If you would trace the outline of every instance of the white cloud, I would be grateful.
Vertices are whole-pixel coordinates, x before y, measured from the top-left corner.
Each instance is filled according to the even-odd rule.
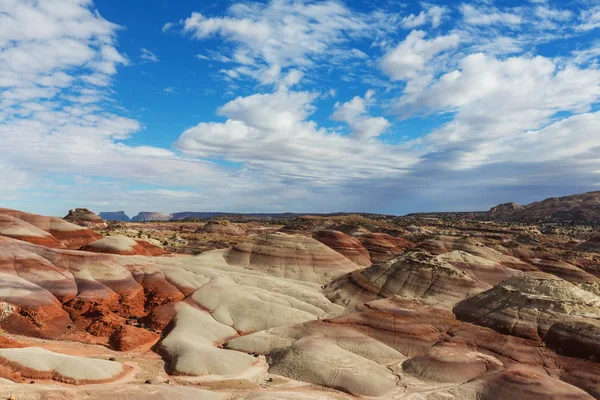
[[[140,58],[147,61],[153,62],[157,62],[160,60],[159,59],[154,53],[149,50],[145,48],[142,48]]]
[[[493,7],[477,7],[467,4],[461,4],[460,10],[466,23],[474,25],[483,25],[502,24],[510,26],[515,26],[520,25],[523,21],[522,16],[509,12],[503,12]]]
[[[597,6],[586,10],[582,10],[580,17],[581,22],[576,28],[580,31],[589,31],[595,29],[600,28],[600,6]]]
[[[417,15],[411,14],[405,17],[401,20],[401,24],[403,28],[411,29],[430,23],[433,28],[437,28],[441,23],[445,16],[450,12],[449,8],[442,6],[438,6],[425,3],[422,6],[426,9],[422,11]]]
[[[0,136],[3,156],[0,165],[0,199],[19,205],[25,188],[38,190],[40,199],[54,197],[61,208],[68,201],[114,207],[124,204],[134,207],[143,202],[148,208],[255,210],[289,209],[334,211],[361,208],[396,211],[397,192],[419,197],[419,205],[435,196],[464,209],[471,203],[456,203],[467,195],[490,196],[496,203],[494,188],[534,185],[555,188],[588,187],[600,180],[599,114],[592,107],[600,98],[597,46],[582,43],[576,52],[555,58],[536,57],[535,45],[576,33],[575,17],[581,34],[595,28],[595,9],[569,12],[542,3],[507,10],[483,5],[462,7],[464,18],[445,31],[449,15],[423,3],[423,12],[403,19],[388,14],[379,24],[375,14],[360,14],[337,2],[274,0],[268,3],[234,4],[224,16],[210,17],[195,13],[178,27],[196,38],[220,38],[224,48],[202,51],[202,59],[225,63],[221,74],[233,80],[253,79],[240,96],[222,106],[217,112],[226,122],[203,122],[183,132],[173,149],[134,145],[128,139],[143,143],[141,122],[121,116],[110,86],[113,75],[129,61],[118,50],[116,37],[119,27],[104,20],[87,0],[3,0],[0,15]],[[429,113],[442,114],[449,122],[410,142],[392,144],[406,133],[391,128],[389,120],[374,114],[389,103],[404,117]],[[401,25],[436,29],[437,36],[414,30],[391,49],[389,31]],[[348,124],[350,135],[342,134],[339,126],[329,129],[315,120],[332,110],[331,118]],[[75,173],[85,179],[59,187],[49,177],[69,177]],[[371,89],[361,97],[347,92],[356,90],[361,94],[369,87],[377,87],[377,99]],[[344,99],[331,110],[329,104],[334,96]],[[336,82],[336,75],[344,82],[354,79],[363,86]],[[412,129],[413,123],[398,123],[399,129]],[[152,188],[143,190],[129,188],[142,183]],[[267,91],[249,95],[247,90]],[[165,32],[176,27],[167,23]],[[381,77],[378,68],[390,78]]]
[[[2,160],[0,164],[0,192],[10,193],[20,188],[49,181],[38,179],[42,176],[68,176],[74,173],[84,176],[101,176],[112,179],[125,179],[169,186],[173,184],[172,173],[182,176],[193,185],[210,185],[228,174],[210,163],[184,159],[170,150],[148,146],[133,146],[121,142],[143,129],[138,121],[115,114],[112,110],[118,108],[118,104],[106,105],[112,93],[108,86],[119,65],[127,64],[127,59],[116,50],[115,35],[119,27],[105,20],[92,8],[89,0],[69,0],[20,1],[5,0],[0,7],[0,137],[2,144]],[[12,185],[13,191],[4,190],[7,184]]]
[[[457,34],[453,34],[445,36],[439,36],[430,40],[425,39],[427,34],[424,31],[416,30],[410,33],[403,42],[386,53],[380,61],[380,66],[383,71],[394,80],[407,80],[415,78],[423,72],[428,62],[441,53],[449,49],[455,48],[459,45],[460,39]]]
[[[447,169],[470,169],[496,162],[545,162],[585,153],[598,144],[596,140],[591,140],[593,123],[599,117],[577,117],[577,114],[588,112],[593,104],[600,99],[600,71],[593,69],[581,69],[573,65],[559,66],[552,60],[542,57],[514,57],[502,60],[479,53],[467,56],[459,63],[459,69],[447,73],[421,92],[407,94],[398,101],[397,110],[406,117],[414,113],[425,112],[455,112],[453,120],[425,138],[429,150],[448,157]],[[559,111],[576,114],[564,122],[555,122],[554,117]],[[573,142],[569,144],[567,127],[580,129],[572,134]]]
[[[498,115],[503,112],[502,117],[510,117],[512,113],[517,114],[531,110],[540,110],[546,115],[562,110],[578,112],[586,111],[591,103],[597,100],[600,93],[600,71],[594,69],[581,70],[573,66],[560,68],[551,60],[540,56],[531,58],[521,57],[513,57],[502,61],[490,56],[480,53],[470,55],[461,60],[459,69],[447,73],[432,85],[421,92],[402,97],[400,107],[415,107],[419,110],[437,110],[451,111],[476,104],[481,114]]]
[[[240,75],[245,77],[249,76],[262,82],[276,82],[279,72],[288,68],[303,70],[346,58],[365,59],[366,54],[358,49],[347,49],[343,46],[353,38],[362,37],[375,32],[393,28],[384,14],[366,15],[351,11],[338,1],[311,2],[284,0],[272,0],[266,4],[256,3],[237,3],[230,8],[227,16],[211,17],[195,12],[182,21],[183,31],[200,40],[212,37],[221,37],[224,42],[234,44],[229,59],[236,63],[251,67],[253,73]],[[433,10],[432,19],[440,13]]]
[[[312,103],[318,97],[318,93],[283,91],[240,97],[226,104],[219,110],[219,114],[229,119],[224,123],[201,123],[183,133],[175,146],[186,154],[204,158],[220,156],[234,162],[241,162],[254,172],[277,179],[300,180],[310,179],[313,185],[326,185],[359,178],[397,176],[418,159],[416,155],[400,151],[397,146],[389,146],[375,141],[369,143],[320,128],[308,118],[315,108]],[[353,115],[350,111],[339,111],[358,125],[369,118],[359,111]]]
[[[352,131],[352,135],[358,139],[369,139],[378,137],[388,130],[391,124],[384,117],[372,117],[368,114],[367,107],[374,104],[374,91],[368,90],[364,97],[356,96],[351,100],[342,104],[336,102],[335,111],[331,118],[334,120],[346,122],[350,127]]]

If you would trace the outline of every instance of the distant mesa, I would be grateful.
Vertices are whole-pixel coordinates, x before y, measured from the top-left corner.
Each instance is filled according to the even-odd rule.
[[[162,221],[166,221],[171,219],[171,215],[166,215],[160,212],[140,212],[140,213],[131,219],[131,221],[136,222],[143,222]]]
[[[69,213],[63,219],[70,222],[80,226],[96,228],[103,228],[107,226],[107,225],[103,219],[91,211],[85,208],[77,208],[74,210],[69,210]]]
[[[101,212],[99,213],[99,217],[106,221],[116,221],[127,222],[131,221],[130,217],[126,215],[124,211],[118,211],[116,212]]]

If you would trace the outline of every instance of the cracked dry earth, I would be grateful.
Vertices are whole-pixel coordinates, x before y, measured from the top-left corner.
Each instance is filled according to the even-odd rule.
[[[0,395],[10,399],[340,399],[363,398],[400,399],[600,399],[600,287],[597,268],[585,253],[572,253],[569,262],[536,258],[535,254],[520,258],[507,248],[487,246],[483,241],[440,233],[416,244],[398,236],[393,244],[411,243],[403,247],[372,246],[383,234],[362,229],[353,235],[331,230],[296,234],[279,232],[252,237],[229,249],[209,251],[194,257],[168,254],[150,243],[123,237],[105,238],[89,229],[58,219],[0,208]]]

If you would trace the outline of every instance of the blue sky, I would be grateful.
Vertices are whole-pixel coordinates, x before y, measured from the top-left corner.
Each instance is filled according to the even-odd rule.
[[[168,0],[142,1],[92,0],[5,0],[0,7],[0,132],[4,157],[0,161],[0,199],[2,206],[46,214],[62,215],[70,208],[81,206],[97,211],[151,211],[314,212],[357,211],[402,214],[410,212],[486,209],[505,200],[525,203],[549,197],[599,189],[600,179],[600,7],[596,1],[509,0],[453,1],[320,1],[300,0],[187,2]]]

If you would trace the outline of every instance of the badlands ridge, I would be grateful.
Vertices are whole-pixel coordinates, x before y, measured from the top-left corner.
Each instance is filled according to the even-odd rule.
[[[252,222],[164,222],[153,225],[109,224],[82,209],[72,211],[64,220],[0,208],[0,391],[6,398],[21,399],[137,398],[142,399],[341,399],[364,398],[399,399],[600,399],[600,246],[594,230],[540,233],[540,226],[491,225],[468,221],[438,222],[426,219],[411,225],[356,216],[298,217],[281,225]],[[204,250],[190,256],[192,244]]]

